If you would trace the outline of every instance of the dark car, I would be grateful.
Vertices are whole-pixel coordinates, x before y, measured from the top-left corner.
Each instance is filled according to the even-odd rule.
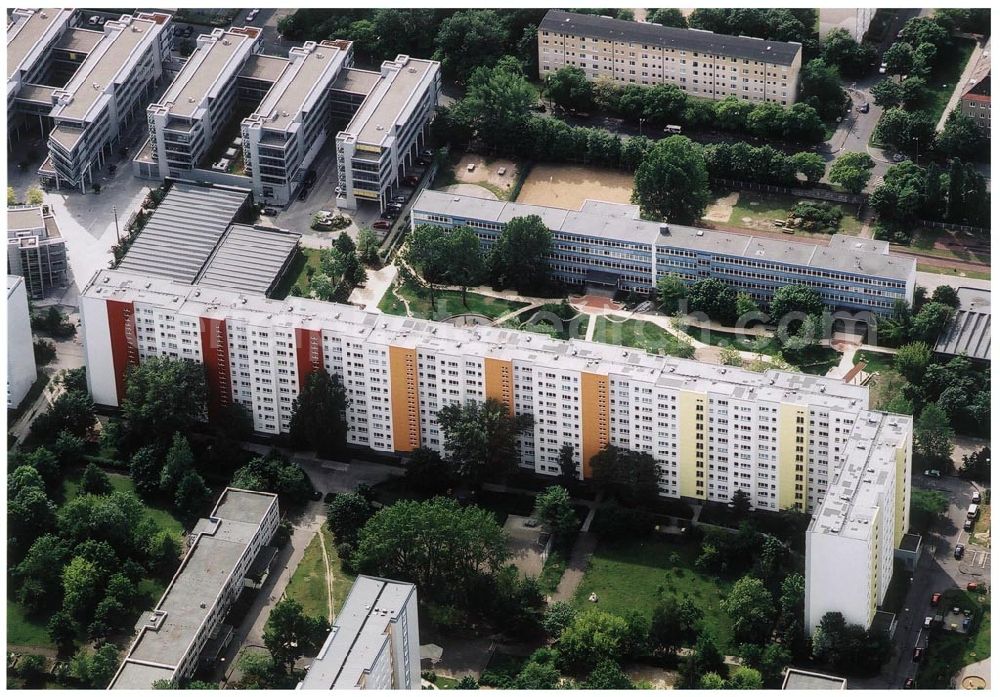
[[[323,496],[323,493],[317,490],[312,491],[311,499],[314,501],[318,501],[322,500]]]
[[[395,219],[396,215],[393,211],[387,211],[383,211],[380,215],[380,219],[390,221]]]
[[[416,186],[419,182],[419,177],[415,175],[408,175],[403,178],[403,183],[410,186]]]
[[[307,172],[304,178],[304,183],[308,188],[316,181],[317,177],[317,172],[311,168]]]
[[[298,200],[303,201],[308,197],[310,190],[309,186],[303,186],[298,195]]]
[[[903,686],[903,689],[915,689],[915,685],[914,678],[910,677],[905,679]]]
[[[538,103],[532,108],[537,112],[542,113],[546,112],[547,109],[544,103]]]
[[[963,530],[967,532],[971,532],[973,529],[973,521],[967,519],[963,524]]]
[[[931,606],[938,606],[940,602],[942,595],[939,591],[932,594],[930,602]]]
[[[386,220],[378,220],[373,223],[372,226],[374,229],[383,230],[389,230],[391,227],[391,223]]]
[[[861,113],[869,113],[870,109],[870,103],[866,102],[864,103],[858,107],[858,112]]]
[[[914,662],[918,662],[922,659],[924,652],[924,647],[915,647],[913,651],[912,659]]]
[[[273,207],[264,207],[262,213],[265,215],[270,216],[274,216],[278,215],[277,209]]]
[[[963,558],[965,549],[965,545],[959,544],[955,546],[954,553],[954,559],[959,560]]]
[[[402,204],[406,203],[410,196],[404,195],[398,195],[393,198],[393,203],[397,203]]]

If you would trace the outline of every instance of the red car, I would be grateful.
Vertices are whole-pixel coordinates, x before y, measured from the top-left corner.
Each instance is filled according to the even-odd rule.
[[[374,229],[383,230],[389,230],[391,227],[391,222],[386,220],[378,220],[373,223],[372,226]]]
[[[941,600],[942,594],[937,592],[932,594],[930,602],[931,606],[938,606]]]
[[[409,186],[413,186],[417,185],[419,181],[419,177],[415,175],[408,175],[403,178],[403,183]]]
[[[913,662],[918,662],[922,659],[924,652],[924,647],[914,647],[912,658]]]

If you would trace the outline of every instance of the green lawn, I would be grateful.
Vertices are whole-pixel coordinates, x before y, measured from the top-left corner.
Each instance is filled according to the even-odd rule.
[[[543,333],[562,339],[585,338],[590,319],[588,315],[578,312],[568,304],[558,303],[548,303],[528,313],[524,313],[504,324],[510,328]]]
[[[567,567],[568,561],[567,553],[560,549],[553,547],[548,557],[545,562],[541,573],[538,578],[539,585],[543,593],[549,595],[553,594],[556,590]]]
[[[288,296],[292,288],[297,285],[304,293],[308,289],[310,275],[319,270],[320,260],[323,250],[307,248],[301,248],[296,253],[284,276],[271,297],[278,299],[283,299]]]
[[[614,321],[605,315],[594,318],[596,322],[593,340],[597,342],[624,346],[641,349],[653,353],[663,353],[676,356],[689,357],[693,355],[692,346],[684,343],[665,329],[651,322],[633,319]]]
[[[310,542],[285,591],[285,596],[299,602],[308,616],[328,618],[328,597],[326,583],[326,572],[319,535],[317,533]],[[334,545],[332,535],[324,526],[323,535],[333,575],[333,593],[334,613],[339,612],[354,581],[354,576],[344,572],[341,567],[341,562]]]
[[[55,647],[46,630],[47,618],[29,618],[17,602],[7,599],[7,641],[8,645],[36,646],[50,649]]]
[[[923,689],[948,689],[951,678],[963,667],[989,657],[991,652],[990,637],[990,595],[973,594],[957,589],[946,591],[941,601],[941,607],[958,606],[962,608],[981,608],[982,618],[970,636],[938,630],[932,635],[924,660],[920,665],[916,679],[916,687]]]
[[[684,328],[684,332],[701,342],[716,346],[731,346],[739,350],[781,357],[803,372],[818,375],[824,375],[840,361],[840,354],[832,347],[817,346],[813,347],[796,360],[790,360],[782,354],[781,347],[778,341],[770,337],[764,337],[762,342],[759,337],[738,333],[732,333],[709,330],[691,326]]]
[[[893,369],[895,356],[894,354],[870,351],[857,351],[852,362],[856,365],[863,360],[867,363],[866,373],[881,372]]]
[[[991,256],[989,252],[972,252],[965,250],[958,252],[947,249],[935,248],[935,244],[941,237],[949,237],[951,232],[937,228],[919,228],[914,231],[910,246],[921,251],[921,253],[949,260],[957,260],[975,263],[990,264]],[[988,247],[990,240],[983,240]]]
[[[412,316],[424,319],[444,319],[455,315],[471,313],[483,315],[493,319],[527,306],[527,303],[511,301],[470,292],[466,292],[466,301],[463,305],[461,292],[452,290],[436,291],[434,295],[434,306],[432,310],[430,293],[423,289],[415,289],[407,284],[396,287],[396,292],[407,299]],[[406,316],[405,305],[395,297],[391,288],[386,293],[379,303],[379,308],[383,313]]]
[[[774,220],[784,219],[798,202],[816,202],[812,199],[807,199],[786,194],[776,194],[757,192],[741,191],[728,221],[729,225],[750,230],[764,230],[772,232],[781,229],[774,225]],[[858,235],[863,225],[856,215],[856,208],[845,204],[833,203],[844,212],[837,232],[848,235]],[[796,229],[791,236],[806,237],[829,237],[829,233]]]
[[[435,678],[432,683],[440,689],[455,689],[460,680],[453,678],[435,674]]]
[[[938,55],[934,61],[935,65],[927,81],[927,86],[929,93],[925,108],[932,116],[935,122],[939,119],[952,95],[957,82],[961,77],[975,46],[975,42],[971,39],[955,38],[953,45],[950,49]]]
[[[954,267],[945,267],[929,264],[917,263],[917,272],[955,276],[974,279],[987,280],[991,280],[991,271],[979,271],[961,270]]]
[[[597,547],[573,600],[574,604],[581,609],[596,606],[587,599],[592,592],[598,596],[597,608],[621,615],[634,608],[649,617],[661,598],[670,595],[681,597],[687,596],[705,612],[704,624],[714,635],[724,651],[729,649],[732,633],[731,622],[719,605],[731,588],[731,582],[703,575],[693,567],[700,550],[696,545],[673,544],[655,539],[638,541],[620,546],[612,546],[602,543]],[[671,564],[672,559],[677,561],[676,567]]]

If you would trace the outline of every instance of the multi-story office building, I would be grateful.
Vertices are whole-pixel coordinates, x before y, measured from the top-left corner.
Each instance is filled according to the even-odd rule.
[[[762,374],[730,367],[712,366],[593,342],[556,340],[536,334],[489,327],[467,328],[367,312],[348,306],[297,298],[280,300],[112,271],[99,271],[85,289],[81,303],[90,391],[97,404],[119,406],[127,367],[153,355],[205,362],[211,395],[244,405],[253,415],[256,429],[264,434],[288,431],[293,402],[310,371],[321,368],[342,378],[349,402],[346,414],[349,444],[387,452],[409,452],[422,445],[443,452],[444,444],[435,413],[446,404],[495,398],[534,418],[534,427],[520,438],[520,464],[541,474],[559,474],[558,453],[565,443],[574,446],[581,478],[589,477],[589,459],[607,444],[651,452],[660,464],[659,492],[664,496],[729,501],[738,488],[748,492],[755,506],[774,511],[793,506],[807,511],[823,498],[859,412],[868,408],[868,389],[830,379],[774,371]]]
[[[260,201],[282,205],[288,202],[305,177],[309,167],[326,140],[332,114],[330,89],[342,69],[353,63],[353,46],[350,41],[306,42],[303,46],[290,49],[287,64],[253,113],[242,121],[241,132],[244,166],[251,180],[254,193]]]
[[[335,690],[377,689],[421,689],[418,618],[416,588],[413,584],[362,575],[356,579],[319,654],[310,665],[297,689]]]
[[[65,285],[67,264],[65,241],[61,236],[54,217],[45,205],[8,208],[8,265],[8,273],[23,277],[29,295],[33,298],[41,298],[54,289]]]
[[[338,206],[356,210],[358,199],[378,202],[382,209],[387,205],[391,189],[398,186],[406,166],[412,165],[425,141],[427,127],[434,115],[440,90],[440,63],[433,61],[421,60],[400,54],[394,61],[385,61],[377,78],[371,82],[358,75],[335,86],[343,97],[339,103],[344,106],[352,104],[351,94],[368,87],[368,93],[347,125],[336,137],[338,177],[339,183]]]
[[[197,522],[191,534],[188,550],[178,570],[155,608],[144,615],[138,627],[138,633],[110,685],[110,689],[150,690],[158,680],[179,682],[192,676],[199,666],[203,650],[210,641],[217,640],[227,613],[244,587],[248,572],[262,549],[273,537],[279,521],[278,499],[275,494],[227,488],[220,497],[210,517]]]
[[[107,21],[100,36],[65,86],[52,89],[49,116],[53,125],[48,137],[49,155],[39,170],[39,175],[59,189],[63,186],[78,187],[85,192],[94,181],[94,171],[102,166],[112,147],[121,137],[140,109],[145,107],[152,89],[162,76],[164,62],[169,56],[172,33],[171,15],[143,12],[135,16],[123,15],[120,19]]]
[[[991,40],[989,40],[983,50],[978,61],[973,70],[960,99],[960,109],[963,114],[973,119],[976,124],[983,130],[987,138],[991,138],[991,84],[990,80],[991,62],[990,48]]]
[[[866,33],[877,10],[873,7],[861,8],[820,8],[819,9],[819,36],[822,41],[833,29],[845,29],[855,41],[861,42]]]
[[[34,383],[37,376],[26,289],[22,277],[7,275],[7,380],[8,410],[17,408]]]
[[[634,84],[643,85],[673,84],[693,96],[711,99],[723,99],[731,96],[750,101],[791,105],[797,98],[799,73],[802,59],[802,44],[717,34],[702,30],[665,27],[657,24],[620,20],[602,16],[578,14],[554,9],[548,11],[538,28],[539,78],[543,80],[561,68],[569,66],[580,68],[589,80],[607,78],[620,85]]]
[[[179,73],[160,100],[149,105],[146,110],[149,133],[147,164],[150,171],[139,174],[160,178],[190,178],[192,169],[200,166],[217,139],[233,118],[237,103],[237,75],[243,70],[251,56],[259,52],[262,44],[260,29],[252,27],[219,29],[197,37],[196,47]]]
[[[827,612],[841,612],[847,622],[868,627],[885,595],[892,577],[894,552],[909,527],[909,514],[912,432],[912,417],[860,411],[846,441],[837,476],[811,521],[806,538],[806,619],[808,631],[813,632]]]
[[[16,140],[27,116],[35,111],[44,129],[43,115],[51,109],[51,89],[43,87],[49,81],[50,51],[60,43],[71,27],[75,11],[71,9],[43,8],[18,8],[11,12],[8,19],[7,35],[8,105],[8,141]]]
[[[766,305],[779,287],[798,283],[813,287],[831,307],[881,314],[890,312],[897,298],[912,301],[916,278],[916,260],[889,254],[889,243],[833,234],[829,246],[737,234],[641,220],[637,206],[587,200],[579,211],[491,200],[424,189],[415,201],[411,213],[412,225],[429,224],[448,229],[463,225],[471,226],[487,249],[498,239],[504,225],[514,217],[539,216],[553,234],[553,252],[549,260],[552,277],[574,286],[597,286],[644,293],[653,292],[661,275],[675,274],[688,283],[715,277]]]

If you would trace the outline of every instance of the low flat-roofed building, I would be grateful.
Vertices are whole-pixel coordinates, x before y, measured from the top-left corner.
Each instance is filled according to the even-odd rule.
[[[951,319],[941,332],[934,347],[934,352],[948,356],[956,356],[963,355],[973,360],[989,362],[991,357],[991,302],[989,290],[964,287],[958,289],[959,306]]]
[[[36,380],[37,370],[35,362],[27,296],[23,279],[17,276],[7,275],[7,403],[8,409],[14,409],[18,407]]]
[[[7,220],[8,253],[7,258],[8,273],[23,277],[28,294],[33,298],[41,298],[55,288],[64,287],[66,283],[67,260],[65,242],[61,236],[55,218],[46,206],[23,206],[8,209]]]
[[[279,521],[278,500],[275,494],[228,488],[222,494],[209,518],[199,520],[191,534],[192,542],[178,570],[155,608],[140,619],[138,634],[110,685],[111,689],[150,689],[157,680],[178,681],[191,677],[198,668],[201,651],[221,627],[226,614],[242,590],[247,572],[258,553],[274,535]]]
[[[817,673],[794,668],[787,668],[783,681],[782,690],[842,690],[847,689],[847,682],[845,678]]]
[[[436,111],[440,90],[440,63],[399,55],[395,60],[383,62],[378,80],[359,72],[334,85],[334,89],[348,93],[366,88],[370,90],[349,122],[337,136],[337,162],[339,183],[338,206],[356,210],[359,199],[375,202],[383,209],[388,202],[391,190],[398,186],[406,168],[412,166],[425,142],[426,129]]]
[[[916,260],[890,253],[888,242],[833,234],[827,245],[709,230],[640,219],[639,206],[586,200],[579,211],[489,199],[424,189],[414,201],[411,212],[412,227],[425,223],[448,229],[469,224],[488,250],[499,237],[504,225],[515,217],[538,215],[553,234],[553,253],[549,260],[552,277],[579,288],[593,281],[592,271],[602,271],[600,285],[616,290],[651,293],[663,275],[674,274],[689,284],[704,278],[717,278],[766,305],[778,288],[792,283],[813,286],[831,307],[880,314],[890,313],[897,298],[911,301],[916,278]]]
[[[340,689],[421,689],[418,618],[416,588],[413,584],[362,575],[356,579],[319,654],[311,663],[297,689],[335,690]]]

